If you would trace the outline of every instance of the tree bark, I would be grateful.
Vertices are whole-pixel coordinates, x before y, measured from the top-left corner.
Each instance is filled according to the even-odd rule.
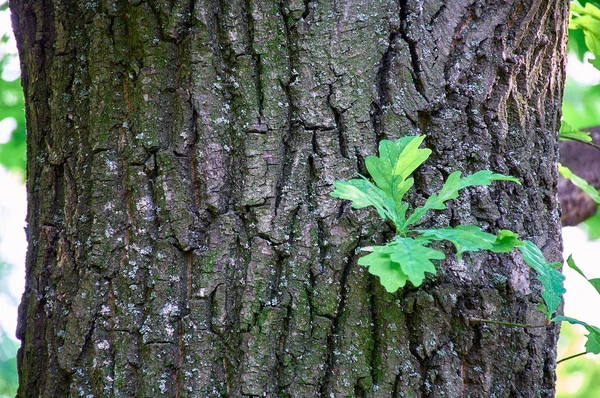
[[[409,199],[416,206],[438,190],[445,176],[456,169],[468,174],[484,168],[518,177],[524,184],[499,183],[469,190],[423,223],[429,226],[477,224],[492,232],[509,228],[540,245],[549,260],[561,260],[560,221],[557,198],[557,140],[565,65],[567,0],[443,0],[313,1],[309,0],[143,1],[12,0],[10,4],[21,58],[28,127],[28,242],[26,289],[19,312],[19,397],[107,396],[130,397],[318,397],[514,397],[554,396],[556,327],[522,329],[469,321],[482,318],[543,325],[545,317],[538,309],[541,286],[517,254],[465,253],[460,261],[450,254],[423,286],[389,294],[357,262],[361,247],[387,240],[392,232],[372,211],[350,209],[349,204],[329,196],[334,181],[365,173],[364,158],[375,153],[380,140],[423,133],[434,155],[416,174],[416,188]]]

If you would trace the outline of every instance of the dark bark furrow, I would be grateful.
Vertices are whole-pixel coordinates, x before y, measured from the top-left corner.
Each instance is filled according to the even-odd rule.
[[[411,30],[412,19],[421,19],[420,16],[415,15],[408,10],[408,0],[399,0],[400,10],[400,28],[399,32],[402,39],[407,43],[409,50],[411,67],[410,71],[415,88],[425,99],[429,101],[425,91],[425,83],[423,79],[423,69],[420,58],[419,51],[417,47],[417,43],[411,36],[410,30]]]
[[[386,128],[383,120],[384,118],[384,108],[390,103],[390,95],[389,82],[388,82],[392,60],[394,56],[394,49],[399,33],[397,32],[392,32],[389,36],[389,43],[387,48],[380,61],[376,76],[376,84],[377,96],[378,96],[372,105],[371,112],[371,122],[377,143],[387,137]]]

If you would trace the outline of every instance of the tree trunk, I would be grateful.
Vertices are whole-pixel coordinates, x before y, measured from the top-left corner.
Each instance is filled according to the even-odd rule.
[[[440,189],[443,178],[456,169],[468,174],[484,168],[518,177],[524,184],[498,183],[468,190],[424,225],[479,224],[492,233],[503,227],[537,243],[550,261],[561,260],[560,224],[556,188],[557,134],[565,66],[567,0],[426,0],[371,0],[91,1],[11,0],[11,6],[21,59],[28,126],[28,228],[27,283],[19,314],[19,397],[113,396],[122,397],[347,397],[545,397],[554,395],[556,327],[522,329],[470,321],[473,317],[543,325],[545,317],[538,309],[541,286],[517,254],[465,253],[460,261],[450,254],[423,286],[389,294],[357,262],[361,247],[387,240],[391,232],[371,210],[352,210],[346,202],[330,197],[334,181],[364,173],[364,157],[375,154],[379,140],[421,133],[434,155],[417,171],[413,205]]]

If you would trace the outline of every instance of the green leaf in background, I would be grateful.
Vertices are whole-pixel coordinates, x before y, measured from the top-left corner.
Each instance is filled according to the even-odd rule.
[[[567,265],[578,273],[592,285],[596,291],[600,294],[600,278],[596,278],[588,279],[581,269],[577,266],[572,257],[570,254],[567,260]]]
[[[0,396],[9,396],[13,397],[17,394],[18,380],[16,361],[15,357],[19,345],[8,337],[4,330],[0,329]]]
[[[590,3],[586,3],[584,7],[576,1],[571,3],[571,18],[569,22],[569,29],[572,30],[583,29],[585,44],[589,50],[594,56],[596,60],[590,60],[591,64],[598,69],[600,69],[600,10],[594,5]]]
[[[590,325],[585,322],[572,318],[558,315],[551,321],[560,322],[567,322],[574,325],[580,325],[584,327],[590,334],[586,335],[587,340],[585,344],[586,352],[596,354],[600,354],[600,328]]]
[[[594,215],[583,222],[580,226],[587,234],[588,241],[592,241],[600,239],[600,206],[597,211]]]
[[[568,140],[573,140],[585,142],[592,142],[592,138],[589,132],[585,132],[573,127],[567,122],[563,120],[561,123],[559,134],[559,140],[563,141]]]
[[[590,196],[596,203],[600,205],[600,196],[596,188],[591,185],[584,179],[576,175],[568,168],[559,163],[558,166],[558,171],[561,176],[570,181],[576,186]]]
[[[381,284],[385,287],[388,292],[393,293],[399,288],[404,286],[407,279],[416,287],[421,285],[425,277],[425,272],[436,274],[436,269],[434,265],[430,260],[435,259],[441,260],[445,258],[445,254],[439,251],[425,246],[430,241],[425,239],[396,237],[396,238],[384,246],[373,246],[367,249],[373,253],[362,257],[358,260],[358,264],[369,267],[369,273],[380,277]]]
[[[408,219],[406,223],[407,226],[418,222],[425,214],[429,209],[442,210],[446,208],[445,203],[446,201],[457,198],[460,190],[472,186],[490,185],[492,181],[499,180],[511,181],[520,184],[519,180],[513,177],[494,173],[488,170],[482,170],[467,177],[461,178],[461,171],[456,171],[450,174],[438,195],[434,194],[430,196],[422,207],[417,207]]]
[[[523,245],[518,247],[522,254],[523,260],[538,273],[537,279],[541,282],[543,287],[542,296],[545,302],[548,311],[547,316],[553,314],[558,307],[566,290],[562,285],[565,278],[563,274],[554,266],[561,263],[548,263],[540,249],[532,241],[525,240]]]
[[[584,62],[584,57],[588,50],[585,44],[585,40],[583,30],[577,29],[569,29],[568,32],[568,52],[575,55],[580,62]]]
[[[575,128],[581,129],[600,125],[600,85],[591,85],[583,84],[577,81],[571,76],[567,76],[564,91],[563,103],[562,105],[563,119],[569,121],[569,124]]]
[[[10,170],[19,172],[24,178],[25,174],[26,150],[26,137],[24,107],[24,102],[20,78],[12,81],[6,81],[0,77],[0,122],[11,117],[16,123],[16,128],[6,142],[0,144],[0,164]],[[11,59],[17,55],[12,54],[5,54],[0,56],[0,76],[5,67]]]

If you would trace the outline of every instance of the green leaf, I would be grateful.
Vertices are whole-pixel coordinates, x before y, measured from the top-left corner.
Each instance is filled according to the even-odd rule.
[[[500,253],[506,253],[512,251],[516,247],[524,245],[522,241],[518,240],[518,234],[515,233],[509,230],[500,230],[497,235],[496,239],[493,243],[493,247],[489,250],[493,252]]]
[[[600,354],[600,328],[590,325],[585,322],[578,320],[574,318],[562,316],[558,315],[551,321],[558,322],[562,322],[564,321],[574,325],[580,325],[584,327],[589,333],[587,336],[586,334],[587,340],[585,344],[586,352],[596,354]]]
[[[591,185],[584,179],[576,175],[568,168],[559,163],[558,166],[558,171],[561,176],[570,181],[576,186],[591,197],[596,203],[600,205],[600,196],[598,192],[595,187]]]
[[[583,222],[580,226],[587,234],[587,238],[590,242],[599,239],[600,239],[600,206],[597,211],[594,215]]]
[[[592,142],[591,136],[589,132],[585,132],[573,127],[568,123],[564,119],[561,123],[561,126],[559,134],[559,140],[564,141],[569,140],[573,140],[585,142]]]
[[[418,239],[397,237],[384,246],[374,246],[367,249],[373,253],[362,257],[358,260],[358,264],[369,267],[369,272],[374,275],[379,276],[382,284],[388,292],[393,293],[399,288],[404,286],[408,279],[415,287],[420,286],[425,278],[425,272],[436,274],[436,269],[434,265],[430,260],[435,259],[445,259],[445,254],[441,252],[425,246],[430,241],[423,239]]]
[[[596,291],[600,294],[600,278],[598,278],[588,279],[581,269],[577,266],[572,257],[570,254],[567,260],[567,265],[578,273],[592,285]]]
[[[600,294],[600,278],[591,278],[593,279],[588,279],[588,282],[594,287],[596,291]]]
[[[407,136],[399,139],[393,142],[388,140],[382,140],[379,145],[379,157],[375,156],[368,156],[365,160],[365,164],[367,169],[377,185],[390,196],[394,196],[399,187],[403,185],[408,176],[430,156],[431,150],[418,148],[426,136]]]
[[[447,240],[454,244],[456,248],[458,258],[463,252],[470,251],[489,250],[493,248],[493,245],[497,238],[495,235],[482,231],[480,227],[471,225],[460,225],[454,228],[450,227],[439,229],[418,230],[425,239],[438,240]]]
[[[543,287],[542,296],[548,309],[547,314],[553,314],[556,310],[562,299],[563,295],[566,291],[562,285],[565,278],[563,274],[555,267],[555,263],[548,263],[539,248],[532,241],[525,240],[523,245],[518,247],[522,254],[523,260],[538,273],[537,279],[541,282]]]
[[[472,186],[490,185],[492,181],[501,180],[511,181],[520,184],[519,180],[513,177],[494,173],[488,170],[482,170],[467,177],[461,178],[461,171],[456,171],[450,174],[438,195],[434,194],[430,196],[422,207],[417,207],[408,219],[406,223],[407,226],[418,222],[425,214],[429,209],[442,210],[446,208],[445,203],[446,201],[457,198],[460,190]]]
[[[362,257],[358,261],[359,265],[367,266],[370,274],[380,277],[380,282],[389,293],[393,293],[405,286],[408,277],[401,269],[400,264],[393,262],[390,258],[390,254],[377,250],[378,246],[370,248],[374,252]]]
[[[414,182],[413,178],[408,178],[410,174],[424,162],[431,155],[431,150],[418,148],[426,136],[407,136],[399,139],[393,142],[388,140],[382,140],[379,145],[379,157],[375,156],[368,156],[365,160],[365,164],[371,176],[379,188],[383,190],[394,201],[397,212],[396,220],[403,221],[406,208],[402,202],[405,193],[413,186]],[[396,225],[400,229],[400,225]]]
[[[354,179],[347,181],[338,181],[334,182],[335,190],[329,194],[334,197],[352,201],[352,208],[359,209],[370,206],[375,207],[380,217],[384,219],[388,217],[394,221],[395,217],[394,204],[390,197],[383,191],[361,175],[362,179]]]
[[[542,312],[546,317],[547,319],[551,319],[552,315],[552,314],[548,312],[548,310],[543,302],[540,302],[538,306],[536,308]]]
[[[444,253],[425,246],[429,242],[426,240],[421,240],[417,239],[396,237],[393,242],[396,243],[397,250],[390,254],[391,260],[397,262],[401,265],[402,270],[408,277],[411,282],[414,286],[420,286],[425,278],[424,272],[435,274],[436,270],[434,264],[429,260],[434,259],[442,260],[446,258]]]
[[[583,272],[575,263],[571,255],[570,254],[566,262],[569,267],[574,270],[587,280],[588,279]]]
[[[460,254],[467,251],[472,251],[487,250],[499,253],[509,252],[518,246],[522,246],[524,243],[518,240],[518,235],[510,230],[501,230],[495,235],[482,231],[480,227],[476,226],[466,226],[460,225],[454,228],[449,227],[441,229],[422,230],[418,230],[424,238],[434,240],[447,240],[453,243],[457,250],[457,258],[460,258]]]
[[[571,7],[571,18],[569,22],[569,29],[573,30],[578,29],[583,29],[585,44],[589,50],[595,56],[596,60],[592,63],[597,69],[600,64],[595,61],[600,59],[600,9],[588,2],[583,8],[578,2],[572,2]]]
[[[7,118],[13,118],[16,122],[16,128],[12,133],[8,141],[0,145],[0,164],[7,169],[19,172],[24,178],[26,165],[26,134],[23,93],[20,78],[12,81],[6,81],[0,78],[0,120]],[[13,55],[6,54],[0,57],[0,72]]]

